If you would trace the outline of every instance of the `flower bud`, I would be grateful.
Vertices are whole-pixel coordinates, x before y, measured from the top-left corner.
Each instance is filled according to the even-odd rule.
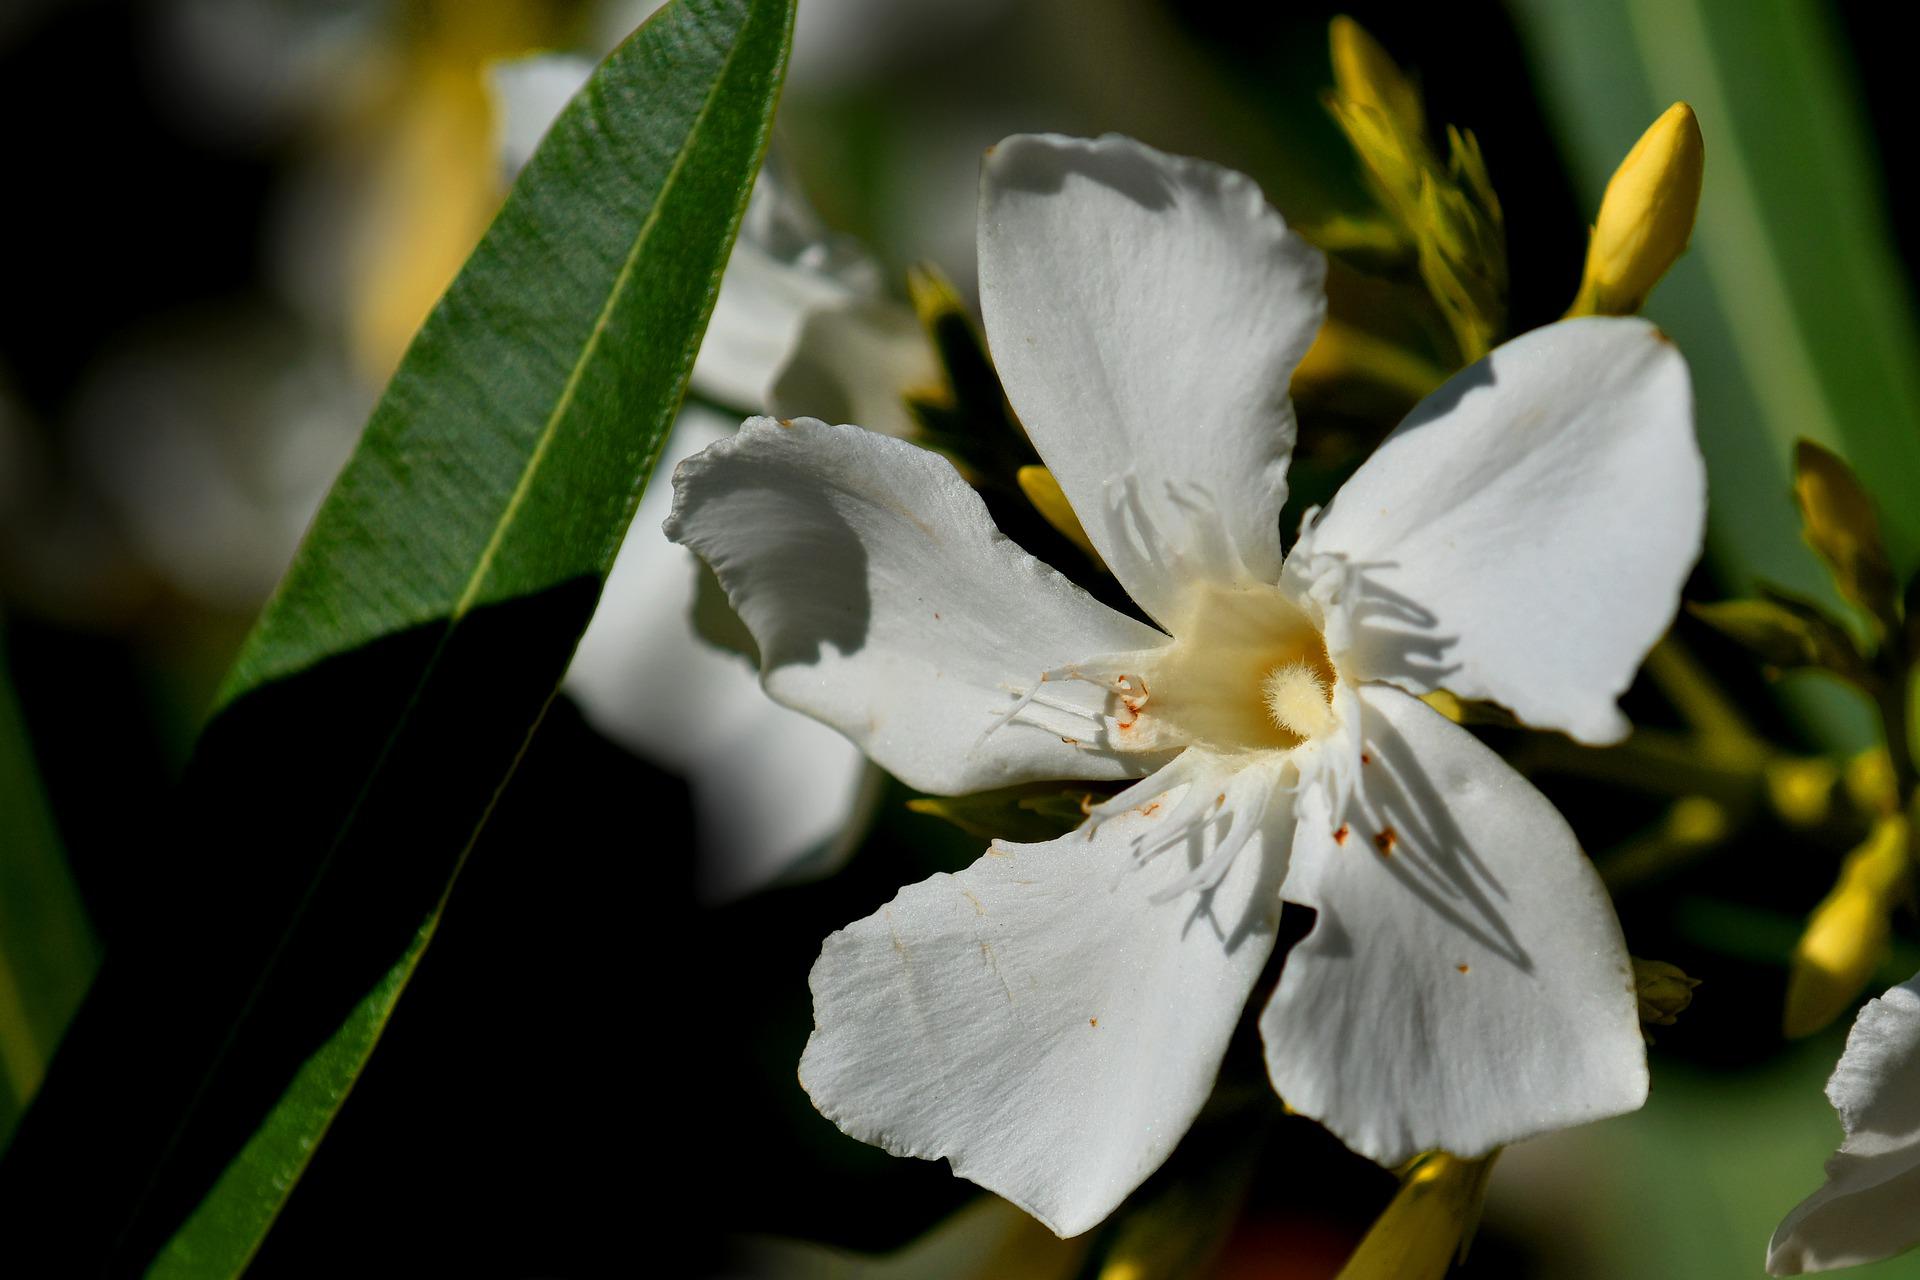
[[[1826,564],[1842,596],[1868,612],[1878,627],[1898,626],[1895,579],[1869,493],[1847,461],[1812,440],[1802,439],[1796,444],[1794,491],[1802,516],[1804,539]]]
[[[1425,116],[1415,86],[1370,36],[1348,17],[1336,17],[1330,25],[1330,49],[1336,85],[1326,104],[1352,145],[1377,198],[1414,248],[1421,276],[1452,331],[1464,364],[1486,354],[1505,327],[1507,271],[1503,217],[1477,143],[1469,131],[1447,129],[1448,152],[1444,164],[1425,138]]]
[[[1645,1025],[1672,1026],[1678,1015],[1690,1005],[1693,991],[1699,982],[1671,963],[1633,957],[1632,961],[1640,1019]]]
[[[1398,1192],[1340,1272],[1337,1280],[1442,1280],[1457,1259],[1463,1256],[1479,1219],[1487,1183],[1497,1153],[1478,1159],[1462,1159],[1437,1151],[1419,1160],[1405,1177]]]
[[[1626,315],[1635,313],[1687,246],[1697,211],[1703,177],[1704,145],[1696,118],[1686,103],[1675,103],[1642,135],[1609,181],[1592,234],[1583,279],[1570,315]]]
[[[1876,746],[1856,754],[1846,762],[1842,777],[1848,798],[1855,807],[1868,814],[1883,814],[1897,810],[1900,802],[1897,783],[1890,758],[1884,746]]]
[[[1330,49],[1337,94],[1348,103],[1380,112],[1399,128],[1415,138],[1424,134],[1425,122],[1419,92],[1375,39],[1350,17],[1336,16],[1330,24]]]
[[[1870,981],[1885,955],[1890,934],[1890,914],[1907,890],[1909,861],[1907,821],[1898,815],[1882,818],[1864,843],[1848,855],[1835,887],[1813,912],[1792,957],[1783,1027],[1787,1037],[1803,1037],[1821,1030],[1849,1008]]]
[[[1031,465],[1020,467],[1015,477],[1023,493],[1039,513],[1051,526],[1084,552],[1104,571],[1105,565],[1057,481],[1046,466]]]
[[[1765,773],[1766,788],[1775,813],[1792,826],[1810,827],[1824,823],[1832,813],[1834,796],[1840,785],[1841,771],[1832,761],[1821,756],[1801,759],[1782,759],[1767,766]]]

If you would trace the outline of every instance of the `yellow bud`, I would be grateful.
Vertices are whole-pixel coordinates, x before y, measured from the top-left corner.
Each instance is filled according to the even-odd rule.
[[[1697,211],[1703,178],[1704,146],[1696,117],[1685,103],[1675,103],[1641,136],[1609,181],[1592,234],[1583,279],[1570,315],[1627,315],[1635,313],[1687,246]]]
[[[957,797],[917,797],[906,802],[908,810],[948,822],[970,835],[983,840],[1003,839],[1021,843],[1035,843],[1053,839],[1081,824],[1090,805],[1102,797],[1092,792],[1062,787],[1056,784],[1021,784]]]
[[[1671,1026],[1691,1002],[1693,989],[1700,983],[1671,963],[1633,957],[1632,961],[1640,1018],[1643,1023],[1660,1026]]]
[[[1373,37],[1352,19],[1340,14],[1330,24],[1330,48],[1337,93],[1346,103],[1379,112],[1411,136],[1420,137],[1426,128],[1419,92]]]
[[[1349,18],[1335,17],[1329,28],[1336,85],[1326,104],[1353,147],[1374,193],[1415,252],[1421,277],[1442,311],[1466,363],[1483,356],[1504,329],[1507,283],[1503,219],[1478,147],[1471,134],[1448,128],[1448,155],[1444,166],[1425,136],[1425,117],[1414,85],[1367,33]]]
[[[1858,753],[1847,761],[1843,775],[1844,785],[1851,802],[1865,813],[1882,814],[1894,811],[1899,805],[1898,791],[1890,758],[1884,747],[1877,746]]]
[[[965,304],[951,281],[935,266],[929,263],[918,263],[908,268],[907,283],[909,298],[923,327],[931,333],[944,321],[955,316],[965,318],[968,314]]]
[[[1497,1152],[1479,1159],[1462,1159],[1437,1151],[1415,1162],[1389,1206],[1371,1228],[1339,1274],[1338,1280],[1441,1280],[1458,1257],[1463,1257],[1479,1218],[1487,1184]]]
[[[1036,509],[1049,524],[1083,551],[1104,571],[1106,567],[1056,480],[1046,466],[1030,465],[1019,468],[1016,477],[1022,491]]]
[[[1688,796],[1676,800],[1669,809],[1663,828],[1666,838],[1683,847],[1700,848],[1725,840],[1730,828],[1729,817],[1723,805],[1704,796]]]
[[[1891,816],[1880,819],[1866,841],[1847,856],[1835,887],[1814,910],[1791,959],[1787,998],[1783,1026],[1787,1037],[1802,1037],[1819,1031],[1844,1012],[1863,991],[1884,958],[1890,933],[1890,914],[1907,890],[1909,865],[1908,824],[1903,817]]]
[[[1480,700],[1465,700],[1446,690],[1435,690],[1421,696],[1421,700],[1439,713],[1457,724],[1470,725],[1488,725],[1509,728],[1519,727],[1519,723],[1510,711],[1496,703]]]
[[[1835,453],[1810,440],[1802,439],[1796,444],[1794,491],[1802,516],[1804,539],[1827,565],[1841,594],[1874,617],[1877,625],[1895,625],[1899,621],[1894,603],[1895,581],[1869,494],[1851,467]]]
[[[1825,821],[1831,812],[1834,793],[1840,778],[1840,771],[1833,762],[1821,756],[1803,759],[1783,759],[1766,767],[1765,776],[1766,787],[1774,810],[1784,821],[1797,826],[1815,826]]]

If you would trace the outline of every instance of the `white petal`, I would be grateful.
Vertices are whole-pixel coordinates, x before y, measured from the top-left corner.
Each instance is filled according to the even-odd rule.
[[[1768,1252],[1767,1270],[1777,1276],[1857,1265],[1891,1256],[1920,1243],[1920,974],[1867,1004],[1859,1013],[1827,1090],[1847,1136],[1826,1167],[1827,1183],[1790,1212],[1775,1233]]]
[[[900,1155],[951,1159],[954,1171],[1010,1199],[1065,1236],[1092,1228],[1165,1159],[1205,1101],[1249,990],[1272,950],[1289,823],[1284,801],[1266,808],[1266,818],[1212,894],[1155,898],[1203,859],[1200,850],[1175,849],[1136,866],[1136,844],[1200,831],[1181,817],[1183,800],[1198,795],[1204,824],[1233,806],[1212,803],[1235,787],[1213,760],[1177,789],[1099,825],[1041,845],[997,845],[968,870],[910,886],[881,911],[829,937],[812,974],[816,1027],[800,1066],[801,1080],[819,1109],[849,1134]],[[1272,794],[1274,765],[1248,770],[1257,808]]]
[[[1346,814],[1331,813],[1324,789],[1302,793],[1286,898],[1317,909],[1313,930],[1289,955],[1261,1025],[1273,1085],[1290,1106],[1321,1121],[1355,1151],[1389,1166],[1433,1147],[1470,1157],[1523,1137],[1636,1109],[1645,1100],[1647,1075],[1630,964],[1608,897],[1563,819],[1535,789],[1473,736],[1397,689],[1361,688],[1366,738],[1358,795]]]
[[[856,422],[872,431],[908,439],[918,428],[906,405],[906,392],[939,386],[941,372],[925,334],[912,310],[888,300],[857,300],[838,307],[818,309],[806,317],[787,361],[768,392],[768,411],[779,417],[813,416],[827,421]]]
[[[1295,430],[1287,383],[1324,316],[1324,259],[1288,228],[1246,176],[1197,161],[1171,157],[1116,135],[1093,141],[1018,135],[991,150],[984,166],[979,233],[981,303],[990,346],[1010,401],[1104,558],[1133,598],[1163,624],[1178,616],[1181,588],[1191,581],[1275,583],[1280,567],[1278,518]]]
[[[759,687],[749,666],[733,657],[730,674],[757,699],[745,714],[731,718],[718,734],[707,736],[685,772],[692,789],[701,855],[696,866],[695,891],[702,903],[723,903],[773,885],[819,878],[839,869],[851,855],[872,816],[883,778],[852,743],[817,721],[774,703]]]
[[[687,779],[694,794],[698,843],[696,884],[704,901],[722,901],[794,876],[804,861],[809,871],[828,871],[854,821],[867,767],[858,749],[839,734],[767,697],[750,662],[701,640],[689,622],[699,563],[658,531],[671,503],[671,486],[662,480],[648,487],[567,676],[566,688],[596,728],[643,758]],[[662,477],[680,460],[732,434],[732,421],[690,405],[678,420],[658,463]]]
[[[574,55],[544,53],[493,62],[485,70],[485,81],[493,107],[496,153],[504,179],[510,183],[523,168],[557,116],[590,75],[595,67],[590,59]]]
[[[883,280],[878,265],[854,239],[828,232],[771,156],[756,181],[692,374],[693,389],[727,406],[753,411],[768,408],[768,391],[794,350],[805,319],[815,310],[836,308],[858,299],[878,298]]]
[[[1699,552],[1704,527],[1705,472],[1693,431],[1691,391],[1685,362],[1658,330],[1638,319],[1590,318],[1552,324],[1507,343],[1424,401],[1349,481],[1294,554],[1295,559],[1342,558],[1361,572],[1352,648],[1335,659],[1351,678],[1386,680],[1418,693],[1441,686],[1463,697],[1498,700],[1534,726],[1560,729],[1585,742],[1617,741],[1629,728],[1615,701],[1677,610],[1680,588]]]
[[[1066,678],[1042,685],[1041,674],[1112,652],[1151,648],[1166,637],[1102,605],[997,532],[981,500],[944,458],[915,446],[853,427],[761,418],[679,467],[668,535],[698,551],[713,567],[761,651],[764,685],[774,697],[841,730],[882,766],[922,791],[958,793],[1039,778],[1120,778],[1146,772],[1158,761],[1108,748],[1116,700],[1105,687]],[[1009,722],[995,726],[1035,690],[1041,695]]]

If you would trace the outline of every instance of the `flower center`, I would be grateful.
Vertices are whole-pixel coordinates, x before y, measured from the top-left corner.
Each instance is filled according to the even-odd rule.
[[[1334,727],[1330,685],[1313,666],[1303,659],[1297,659],[1268,672],[1261,684],[1268,714],[1276,726],[1303,739],[1310,739],[1325,733]]]
[[[1331,703],[1335,674],[1319,631],[1296,604],[1274,587],[1236,589],[1197,587],[1173,632],[1174,640],[1142,673],[1153,694],[1145,715],[1160,722],[1151,727],[1218,751],[1285,750],[1334,730],[1335,718]]]

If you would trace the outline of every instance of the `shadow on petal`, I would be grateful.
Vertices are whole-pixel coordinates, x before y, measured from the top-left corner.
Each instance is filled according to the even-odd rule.
[[[1361,852],[1375,856],[1395,881],[1419,898],[1434,914],[1522,972],[1533,972],[1533,959],[1506,918],[1507,891],[1486,858],[1451,816],[1446,780],[1434,778],[1399,732],[1382,715],[1367,715],[1361,787],[1355,800],[1366,820],[1353,839],[1367,841]],[[1338,928],[1333,911],[1321,903],[1321,929]]]

